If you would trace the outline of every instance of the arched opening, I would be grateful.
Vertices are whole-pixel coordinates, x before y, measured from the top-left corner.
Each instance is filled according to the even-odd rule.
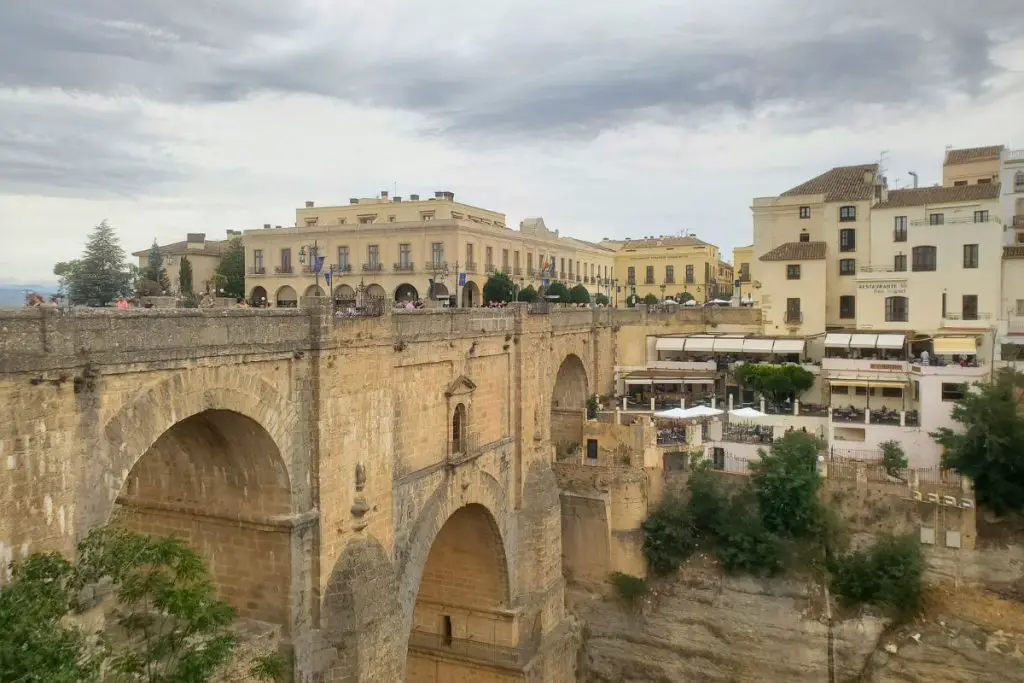
[[[256,286],[251,291],[249,299],[250,306],[260,307],[270,305],[267,297],[267,293],[264,287],[260,286]]]
[[[583,424],[587,417],[588,381],[585,367],[581,359],[574,354],[570,354],[562,361],[557,372],[552,393],[550,422],[551,440],[556,449],[556,454],[566,450],[574,444],[582,448]]]
[[[519,646],[520,639],[514,614],[510,609],[510,586],[505,553],[498,525],[486,507],[475,503],[459,509],[449,517],[433,541],[420,582],[415,605],[406,666],[406,682],[411,683],[435,683],[475,678],[494,681],[489,672],[501,669],[508,676],[508,668],[525,664],[525,653]]]
[[[480,290],[477,284],[472,281],[467,281],[462,291],[462,308],[468,308],[480,305],[481,299]]]
[[[298,299],[296,292],[291,286],[286,285],[279,288],[275,295],[275,305],[278,307],[288,307],[293,308],[297,307]]]
[[[341,284],[334,289],[333,298],[336,305],[355,305],[356,299],[356,294],[353,288],[346,284]]]
[[[306,290],[303,296],[306,297],[321,297],[325,296],[325,292],[318,284],[314,284],[309,286]]]
[[[290,486],[287,471],[278,448],[270,434],[257,421],[233,411],[208,410],[183,419],[162,434],[137,461],[123,484],[111,521],[133,531],[161,536],[179,536],[197,549],[204,558],[216,582],[220,597],[232,604],[242,617],[274,623],[287,629],[290,622],[291,567],[291,529],[286,520],[291,512]]]
[[[433,287],[433,298],[437,300],[441,300],[445,299],[449,297],[449,292],[445,284],[438,282],[434,282]]]
[[[415,301],[419,299],[419,295],[417,289],[412,285],[407,283],[403,283],[396,288],[394,296],[395,300],[399,302]]]
[[[370,299],[385,299],[387,295],[383,287],[377,284],[371,284],[366,287],[365,292],[366,297]]]
[[[451,424],[451,445],[450,452],[453,454],[461,454],[467,452],[467,415],[465,405],[460,402],[453,412]]]

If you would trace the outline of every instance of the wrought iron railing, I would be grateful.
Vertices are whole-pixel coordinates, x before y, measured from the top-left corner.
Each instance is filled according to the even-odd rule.
[[[383,264],[378,262],[376,263],[366,263],[362,264],[362,270],[365,272],[379,272],[383,270]]]
[[[396,272],[412,272],[414,269],[414,264],[411,262],[397,262],[393,264],[393,270]]]

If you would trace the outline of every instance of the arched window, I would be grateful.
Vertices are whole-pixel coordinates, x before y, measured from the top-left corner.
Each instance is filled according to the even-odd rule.
[[[466,452],[467,448],[467,438],[466,409],[464,404],[459,403],[453,412],[451,424],[451,441],[450,448],[452,454],[461,454]]]
[[[904,296],[892,296],[885,299],[885,318],[886,322],[908,322],[909,318],[909,299]]]

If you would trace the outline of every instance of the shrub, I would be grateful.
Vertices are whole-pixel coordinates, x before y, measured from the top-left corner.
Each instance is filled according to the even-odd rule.
[[[695,469],[688,482],[689,497],[687,506],[690,520],[696,534],[705,537],[713,537],[717,534],[719,526],[726,515],[730,504],[729,498],[719,476],[712,472],[704,462]]]
[[[690,557],[697,547],[697,538],[686,502],[677,493],[667,496],[655,509],[642,525],[644,536],[643,552],[651,571],[658,575],[664,575],[674,572]]]
[[[657,295],[652,293],[647,295],[642,299],[645,304],[650,306],[657,305],[660,301]]]
[[[757,496],[765,528],[769,531],[792,537],[809,537],[816,530],[822,514],[822,504],[819,498],[820,479],[817,470],[817,457],[821,444],[817,438],[804,432],[791,432],[775,442],[769,451],[762,450],[760,462],[750,463],[753,470],[751,481]]]
[[[832,567],[832,589],[845,606],[868,604],[890,609],[901,617],[911,616],[920,609],[923,597],[925,561],[918,540],[911,536],[885,536],[878,539],[872,547],[836,558]]]
[[[880,443],[883,459],[883,464],[888,475],[894,477],[898,477],[901,470],[908,468],[908,460],[900,443],[894,440],[890,440]]]
[[[642,578],[620,572],[613,572],[610,577],[618,592],[620,597],[629,604],[634,604],[647,593],[647,586],[646,581]]]
[[[600,406],[599,399],[596,395],[592,395],[587,402],[587,415],[588,419],[596,419]]]

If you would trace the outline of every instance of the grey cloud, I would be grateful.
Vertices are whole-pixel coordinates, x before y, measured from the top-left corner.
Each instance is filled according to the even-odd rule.
[[[766,101],[797,101],[808,119],[826,118],[853,104],[924,105],[949,92],[977,94],[997,68],[991,61],[992,31],[1024,28],[1018,0],[977,0],[969,4],[930,0],[864,0],[853,5],[792,0],[751,0],[751,11],[762,11],[763,21],[743,26],[701,24],[698,4],[635,1],[635,14],[603,19],[597,10],[585,15],[572,0],[547,4],[542,19],[514,2],[473,24],[474,13],[443,12],[446,2],[439,0],[431,6],[431,16],[456,17],[452,21],[353,3],[336,35],[317,33],[322,17],[306,14],[301,5],[270,0],[181,0],[171,3],[142,0],[8,0],[0,4],[0,86],[46,85],[99,92],[137,91],[176,101],[219,101],[239,99],[259,90],[314,93],[347,101],[406,109],[430,115],[440,130],[490,135],[511,134],[592,133],[630,120],[657,115],[701,122],[723,107],[749,111]],[[261,55],[261,41],[278,46],[293,35],[287,55],[270,48]]]
[[[164,185],[184,178],[183,170],[163,151],[160,141],[140,127],[140,115],[129,108],[116,111],[98,111],[85,108],[17,101],[0,101],[0,193],[92,198],[133,196],[152,191]]]

